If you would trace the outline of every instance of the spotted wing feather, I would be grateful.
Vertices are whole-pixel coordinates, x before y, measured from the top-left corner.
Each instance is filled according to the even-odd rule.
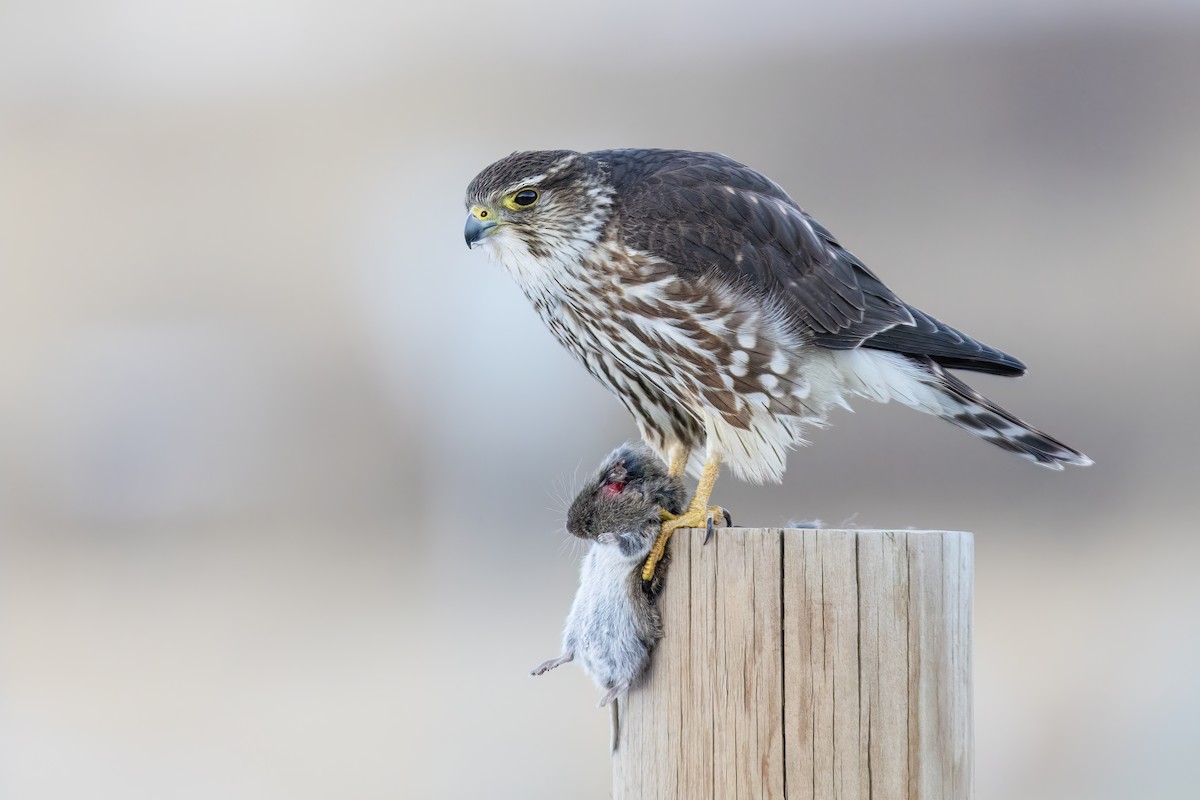
[[[942,366],[1008,375],[1023,374],[1025,367],[1018,359],[979,342],[903,302],[823,226],[804,212],[777,184],[756,171],[719,154],[653,150],[613,150],[590,154],[606,164],[621,201],[621,229],[627,246],[653,254],[673,266],[685,279],[711,276],[773,299],[786,309],[814,344],[836,350],[863,347],[929,357]]]

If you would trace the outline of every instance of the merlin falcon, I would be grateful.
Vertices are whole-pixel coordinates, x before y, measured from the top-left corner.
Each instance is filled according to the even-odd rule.
[[[632,413],[642,438],[668,461],[674,476],[686,471],[700,478],[697,492],[683,515],[668,518],[642,575],[649,580],[668,537],[676,528],[701,526],[718,510],[708,505],[722,463],[743,480],[780,482],[789,449],[803,443],[803,426],[825,424],[829,411],[855,397],[900,403],[937,417],[1046,468],[1091,464],[1090,458],[1018,419],[949,373],[951,369],[1018,377],[1026,370],[1021,360],[971,338],[901,300],[774,181],[724,155],[676,150],[617,149],[584,153],[563,150],[514,153],[485,168],[467,187],[466,244],[485,248],[515,280],[551,332]]]

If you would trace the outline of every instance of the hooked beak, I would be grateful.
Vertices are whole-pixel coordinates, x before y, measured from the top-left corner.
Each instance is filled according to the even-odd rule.
[[[469,248],[473,248],[478,243],[493,232],[497,228],[497,223],[493,221],[484,221],[479,219],[475,213],[471,213],[468,217],[465,226],[464,234],[466,243]]]

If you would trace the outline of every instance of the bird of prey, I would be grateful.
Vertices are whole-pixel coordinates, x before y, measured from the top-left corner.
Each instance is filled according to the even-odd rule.
[[[1026,365],[905,303],[770,178],[721,154],[675,150],[617,149],[586,153],[563,150],[514,153],[483,169],[467,187],[466,243],[487,249],[519,285],[553,335],[627,406],[644,440],[663,456],[676,476],[686,471],[700,478],[697,492],[682,515],[668,519],[642,574],[649,581],[668,537],[676,528],[701,526],[718,510],[708,505],[722,463],[744,480],[780,482],[789,449],[803,443],[803,426],[824,424],[831,409],[859,396],[882,403],[894,400],[943,420],[1051,470],[1092,463],[1085,455],[1018,419],[950,374],[951,368],[1016,377]]]

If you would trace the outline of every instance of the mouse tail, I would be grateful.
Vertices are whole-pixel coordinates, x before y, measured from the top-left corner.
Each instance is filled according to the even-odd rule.
[[[615,753],[618,747],[619,737],[619,712],[618,708],[619,700],[615,697],[610,704],[610,754]]]

